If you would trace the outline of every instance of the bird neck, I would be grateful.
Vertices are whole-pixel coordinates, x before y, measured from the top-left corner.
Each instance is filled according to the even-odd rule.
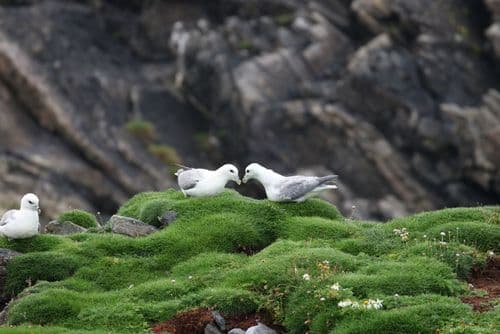
[[[215,177],[215,181],[222,184],[222,186],[225,186],[226,183],[230,181],[230,178],[225,171],[220,168],[214,171],[216,172],[214,173]]]
[[[276,182],[280,179],[284,177],[270,169],[262,168],[258,173],[258,179],[264,186],[265,187],[273,185]]]

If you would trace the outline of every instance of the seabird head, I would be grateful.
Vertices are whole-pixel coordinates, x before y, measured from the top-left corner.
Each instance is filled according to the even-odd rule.
[[[245,183],[252,179],[253,179],[257,178],[262,170],[266,168],[257,163],[252,163],[248,165],[245,170],[245,174],[242,180],[243,183]]]
[[[227,177],[228,180],[231,180],[237,183],[238,185],[242,183],[239,177],[239,172],[237,167],[231,164],[226,164],[222,166],[217,170]]]
[[[21,202],[20,208],[26,210],[39,211],[39,200],[37,196],[36,195],[32,193],[27,193],[29,194],[26,194],[22,197]]]

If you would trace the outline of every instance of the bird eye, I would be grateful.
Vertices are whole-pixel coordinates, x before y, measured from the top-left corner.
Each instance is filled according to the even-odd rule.
[[[250,173],[250,169],[249,171],[247,168],[246,173]]]
[[[234,173],[234,170],[232,169],[229,171],[232,173]]]
[[[27,201],[30,203],[28,204],[34,204],[31,200]]]

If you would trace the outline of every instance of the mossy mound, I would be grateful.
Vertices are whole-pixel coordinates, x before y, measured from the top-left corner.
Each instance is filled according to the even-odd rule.
[[[483,264],[489,251],[498,251],[498,208],[448,209],[394,220],[385,225],[343,219],[333,206],[320,200],[281,204],[247,198],[231,190],[212,198],[185,198],[180,192],[170,191],[137,194],[120,208],[118,214],[139,219],[154,225],[163,211],[174,210],[178,218],[167,228],[146,237],[133,238],[107,233],[84,233],[66,237],[41,235],[26,240],[10,241],[0,238],[0,246],[25,252],[8,264],[7,286],[10,292],[17,293],[30,285],[11,306],[8,316],[9,323],[18,327],[1,329],[4,333],[146,333],[152,325],[173,318],[176,313],[197,307],[214,308],[229,315],[260,311],[270,312],[276,321],[285,325],[289,333],[431,333],[448,331],[452,333],[490,333],[498,316],[498,308],[488,312],[489,317],[472,312],[469,306],[461,303],[459,297],[468,293],[465,282],[460,280],[475,266]],[[382,309],[367,309],[363,306],[376,299],[383,300]],[[362,305],[357,308],[337,306],[347,299]],[[456,237],[447,231],[460,231]],[[35,325],[31,330],[26,324]]]
[[[73,210],[72,211],[64,212],[58,216],[57,221],[61,223],[68,221],[85,228],[91,228],[97,226],[97,221],[95,216],[87,212],[80,210]]]

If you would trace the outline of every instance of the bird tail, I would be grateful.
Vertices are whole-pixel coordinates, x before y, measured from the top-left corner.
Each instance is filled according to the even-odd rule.
[[[324,184],[332,181],[337,179],[338,177],[338,175],[330,175],[326,176],[320,177],[318,179],[320,183],[320,184]]]
[[[176,173],[174,173],[175,176],[179,176],[179,174],[187,170],[194,169],[190,167],[189,167],[176,163],[172,164],[178,167],[179,167],[181,168],[177,170]]]

